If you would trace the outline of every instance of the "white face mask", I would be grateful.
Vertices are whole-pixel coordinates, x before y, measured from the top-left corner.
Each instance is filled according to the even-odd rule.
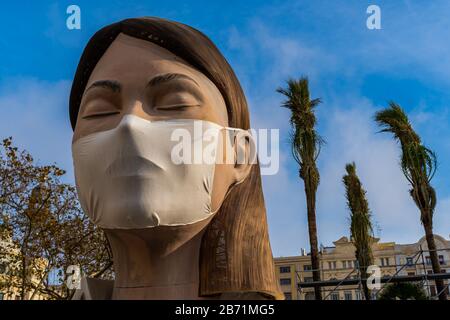
[[[179,140],[172,141],[174,129],[183,129],[190,134],[189,141],[182,142],[193,147],[193,153],[207,151],[214,157],[217,153],[218,137],[222,127],[209,121],[179,119],[156,121],[149,121],[133,115],[126,115],[115,129],[94,133],[79,139],[72,145],[72,149],[77,190],[82,207],[94,223],[103,228],[127,229],[152,227],[160,225],[168,226],[189,224],[206,219],[213,213],[211,209],[211,198],[215,166],[215,161],[203,161],[192,164],[177,164],[173,160],[173,151],[175,146],[180,144]],[[201,122],[203,130],[199,133],[193,128]]]

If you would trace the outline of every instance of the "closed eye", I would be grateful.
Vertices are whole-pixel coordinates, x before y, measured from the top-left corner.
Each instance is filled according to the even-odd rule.
[[[200,107],[200,104],[187,104],[182,103],[178,104],[173,104],[160,106],[156,106],[155,108],[156,110],[169,111],[180,111],[195,107]]]
[[[147,86],[147,95],[149,103],[153,109],[164,112],[177,111],[187,111],[191,108],[196,107],[200,107],[204,102],[204,97],[196,81],[186,75],[178,74],[165,74],[154,77]]]
[[[109,116],[120,113],[121,112],[117,110],[115,111],[107,111],[91,112],[86,115],[85,115],[81,118],[86,119],[87,119],[99,117],[104,117]]]
[[[179,90],[179,87],[178,90],[167,90],[167,92],[157,92],[153,97],[153,105],[155,110],[164,111],[181,111],[186,110],[193,107],[199,107],[203,101],[197,97],[195,93],[194,93],[189,90]]]
[[[120,113],[121,98],[120,94],[121,90],[121,84],[115,81],[103,80],[95,82],[89,89],[87,89],[83,97],[81,119],[87,119],[108,116],[114,115]]]
[[[84,119],[94,118],[99,117],[104,117],[109,116],[120,113],[120,110],[116,107],[112,105],[108,102],[102,101],[97,101],[87,105],[82,117]]]

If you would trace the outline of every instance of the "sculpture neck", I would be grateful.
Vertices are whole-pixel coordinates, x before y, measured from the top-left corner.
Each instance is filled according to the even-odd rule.
[[[202,237],[206,227],[210,221],[210,218],[196,223],[182,226],[161,226],[145,229],[121,230],[105,230],[113,252],[116,279],[114,284],[113,299],[200,299],[199,294],[199,262]]]

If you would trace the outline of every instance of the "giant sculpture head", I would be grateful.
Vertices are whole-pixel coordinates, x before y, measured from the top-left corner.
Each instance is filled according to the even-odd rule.
[[[77,188],[82,206],[93,222],[105,230],[113,250],[116,274],[119,278],[117,286],[144,286],[177,284],[177,272],[167,275],[163,268],[153,267],[156,259],[168,259],[171,268],[192,268],[192,272],[198,273],[198,297],[212,297],[227,293],[256,292],[271,298],[280,298],[281,294],[276,280],[269,240],[259,165],[248,160],[238,161],[237,154],[250,155],[248,139],[235,139],[241,133],[246,133],[250,126],[248,108],[244,94],[234,72],[214,44],[202,33],[184,24],[157,18],[138,18],[124,20],[101,29],[91,38],[82,55],[73,82],[70,98],[70,119],[74,132],[72,145]],[[195,160],[199,151],[212,155],[214,161]],[[194,248],[198,242],[198,255],[187,256],[180,253],[187,248]],[[130,270],[140,263],[147,264],[151,273]],[[177,161],[182,158],[194,161]]]

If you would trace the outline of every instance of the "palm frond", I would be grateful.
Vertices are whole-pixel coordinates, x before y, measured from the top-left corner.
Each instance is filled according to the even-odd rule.
[[[410,193],[415,203],[421,211],[421,219],[423,223],[430,222],[433,214],[436,202],[436,195],[435,191],[431,185],[431,181],[435,174],[437,169],[437,156],[433,151],[422,144],[419,136],[412,127],[407,115],[401,107],[394,102],[390,102],[389,107],[377,112],[374,118],[380,127],[382,132],[390,132],[400,144],[402,153],[401,152],[400,164],[402,171],[412,188]]]
[[[350,234],[356,250],[355,253],[360,266],[363,272],[365,272],[366,268],[373,263],[373,255],[371,246],[373,242],[373,227],[371,221],[371,216],[368,203],[366,196],[366,192],[363,188],[356,171],[356,166],[354,162],[346,164],[346,173],[342,179],[346,192],[347,203],[350,213]]]
[[[292,153],[295,160],[301,165],[308,163],[313,163],[317,159],[321,149],[321,145],[324,143],[324,139],[319,135],[315,129],[316,123],[316,117],[314,113],[314,108],[322,102],[320,98],[310,100],[309,86],[307,77],[302,77],[298,80],[292,79],[288,79],[286,88],[279,88],[276,90],[287,98],[282,102],[281,106],[287,108],[291,111],[291,115],[290,122],[294,131],[291,135],[292,149]]]

